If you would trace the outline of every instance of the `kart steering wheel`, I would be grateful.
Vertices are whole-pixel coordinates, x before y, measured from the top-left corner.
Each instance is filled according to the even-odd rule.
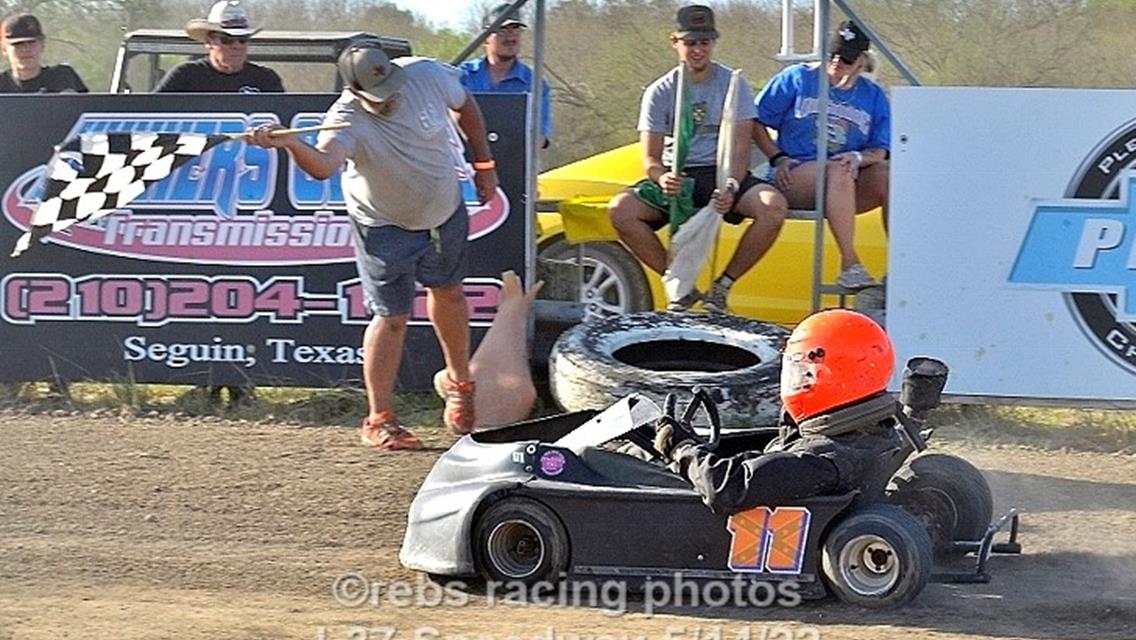
[[[664,400],[662,420],[670,422],[675,428],[685,431],[690,437],[704,445],[707,449],[713,451],[719,445],[721,432],[720,418],[712,393],[697,385],[692,390],[693,397],[684,409],[681,416],[677,416],[677,398],[675,393],[668,393]],[[654,448],[655,428],[651,425],[642,425],[625,434],[627,438],[656,458],[662,459],[664,456]],[[704,408],[710,423],[710,439],[703,438],[695,431],[691,423],[699,408]]]

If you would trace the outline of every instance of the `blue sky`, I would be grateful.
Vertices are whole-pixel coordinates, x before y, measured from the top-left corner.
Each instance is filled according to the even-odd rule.
[[[403,9],[409,10],[423,17],[433,24],[440,26],[446,26],[456,29],[469,22],[470,15],[480,15],[480,7],[484,5],[478,0],[393,0],[393,3]],[[535,5],[531,0],[526,6]]]

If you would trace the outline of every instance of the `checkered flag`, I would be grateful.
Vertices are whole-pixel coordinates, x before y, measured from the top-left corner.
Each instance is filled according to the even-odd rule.
[[[33,241],[77,223],[96,219],[124,206],[142,194],[150,184],[163,179],[187,161],[202,154],[217,144],[234,138],[228,135],[129,133],[82,134],[59,148],[48,165],[45,186],[40,202],[31,219],[31,227],[17,242],[11,257],[16,257],[28,249]]]

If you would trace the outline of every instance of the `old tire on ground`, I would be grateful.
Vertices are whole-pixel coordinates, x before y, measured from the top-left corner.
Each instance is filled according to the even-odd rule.
[[[617,242],[592,242],[583,244],[583,286],[579,301],[585,305],[586,318],[592,319],[653,309],[653,299],[649,285],[642,268],[634,257]],[[577,247],[560,238],[540,250],[541,277],[547,281],[542,298],[575,300],[581,280],[576,265]]]
[[[587,321],[564,332],[553,346],[549,364],[550,387],[558,405],[569,411],[588,409],[602,410],[632,393],[640,393],[659,403],[670,392],[679,392],[682,400],[695,384],[715,392],[724,428],[768,427],[777,424],[781,406],[779,395],[780,357],[789,332],[781,326],[728,315],[648,312]]]
[[[907,603],[920,593],[929,580],[933,566],[933,554],[930,539],[922,524],[900,507],[884,504],[874,504],[854,511],[834,526],[824,542],[822,552],[822,569],[829,586],[842,601],[870,608],[887,608]]]
[[[953,555],[952,541],[957,540],[981,540],[993,517],[993,498],[989,486],[979,470],[962,458],[942,453],[924,453],[908,461],[892,478],[887,489],[888,500],[909,512],[923,523],[931,537],[936,555],[943,558]]]
[[[567,569],[570,549],[567,531],[554,512],[540,502],[527,498],[513,496],[504,498],[490,505],[478,518],[473,531],[474,556],[477,568],[487,579],[500,582],[514,581],[530,585],[543,581],[555,584]]]

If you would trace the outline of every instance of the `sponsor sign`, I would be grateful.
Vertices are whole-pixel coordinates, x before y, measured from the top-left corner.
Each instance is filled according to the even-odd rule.
[[[892,169],[891,234],[887,323],[901,361],[918,354],[941,358],[953,369],[946,391],[953,396],[1093,404],[1130,403],[1136,399],[1136,208],[1132,191],[1136,177],[1136,91],[904,88],[895,91]]]
[[[7,361],[22,365],[0,368],[0,380],[36,380],[58,375],[71,380],[132,379],[147,382],[324,386],[360,380],[362,330],[370,319],[354,265],[353,233],[338,176],[317,181],[298,168],[286,153],[233,142],[222,143],[151,186],[127,208],[52,236],[17,259],[5,258],[0,277],[0,343]],[[317,124],[335,96],[158,95],[0,96],[5,116],[0,123],[0,239],[5,255],[28,227],[41,192],[40,178],[55,146],[83,132],[192,132],[206,134],[239,132],[269,121],[297,127]],[[478,95],[490,131],[501,184],[496,197],[484,206],[477,202],[460,141],[454,141],[455,179],[461,181],[470,216],[471,262],[465,285],[476,342],[495,316],[503,270],[525,274],[529,223],[523,214],[525,101],[523,96]],[[427,316],[426,291],[420,288],[413,310],[400,379],[401,388],[427,390],[443,361]]]

